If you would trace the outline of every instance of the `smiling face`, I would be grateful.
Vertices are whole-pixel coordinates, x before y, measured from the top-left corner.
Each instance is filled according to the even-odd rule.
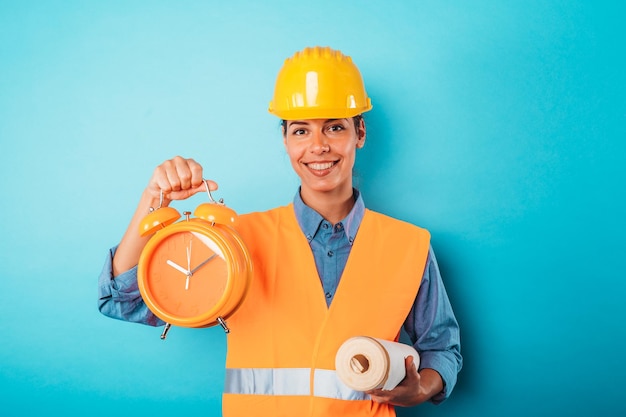
[[[358,129],[352,119],[309,119],[287,121],[284,134],[284,143],[293,168],[301,180],[301,196],[305,202],[309,199],[315,199],[328,197],[344,199],[352,196],[352,171],[355,161],[356,149],[362,147],[365,141],[365,127],[362,119],[358,119]]]

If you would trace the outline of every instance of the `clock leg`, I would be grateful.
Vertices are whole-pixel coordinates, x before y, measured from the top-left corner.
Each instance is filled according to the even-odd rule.
[[[224,330],[226,334],[230,332],[230,330],[227,326],[225,321],[221,316],[217,318],[217,320]]]
[[[169,331],[171,327],[171,324],[167,322],[162,333],[160,337],[162,339],[160,340],[165,340]]]

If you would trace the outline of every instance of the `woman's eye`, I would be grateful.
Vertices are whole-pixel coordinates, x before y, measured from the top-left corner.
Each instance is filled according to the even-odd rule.
[[[328,130],[332,132],[336,132],[344,130],[344,129],[343,125],[338,124],[336,125],[330,125],[328,128]]]
[[[306,133],[305,129],[295,129],[291,131],[291,135],[300,136],[300,135],[304,135]]]

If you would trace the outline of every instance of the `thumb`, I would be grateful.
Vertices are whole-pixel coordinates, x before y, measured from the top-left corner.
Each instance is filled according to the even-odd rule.
[[[417,373],[417,368],[415,364],[415,361],[413,356],[410,355],[405,358],[405,366],[407,374],[407,376],[410,372],[412,374]]]
[[[210,191],[214,191],[218,189],[218,185],[215,181],[206,179],[205,178],[200,186],[205,192],[206,190],[207,185],[208,186]]]

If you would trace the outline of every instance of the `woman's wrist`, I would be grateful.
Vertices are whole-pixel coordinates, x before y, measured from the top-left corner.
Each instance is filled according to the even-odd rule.
[[[425,368],[419,371],[420,377],[420,387],[419,391],[420,403],[425,402],[443,391],[444,385],[443,380],[440,375],[436,370],[429,368]]]

